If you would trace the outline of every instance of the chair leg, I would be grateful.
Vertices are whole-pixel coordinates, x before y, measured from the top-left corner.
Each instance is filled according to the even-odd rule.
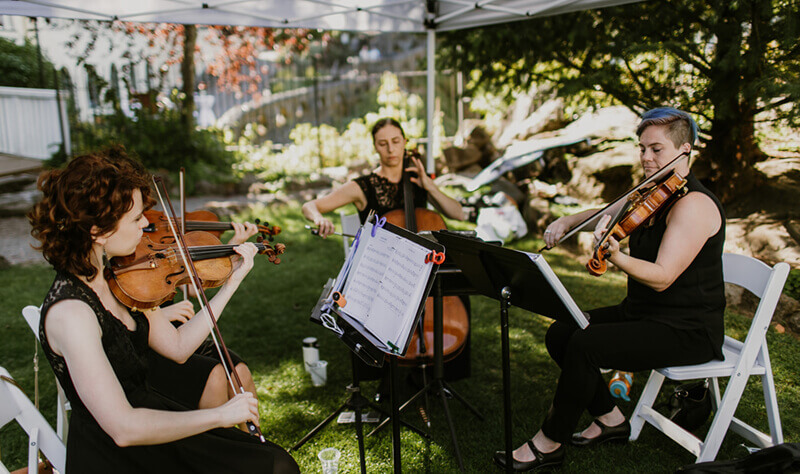
[[[741,397],[749,377],[745,375],[737,374],[730,378],[720,404],[711,424],[696,461],[697,463],[715,460],[717,454],[731,424],[736,408]]]
[[[712,408],[715,413],[718,409],[721,403],[721,398],[720,391],[719,382],[717,377],[712,377],[710,381],[709,387],[712,397]]]
[[[766,368],[766,373],[761,377],[765,404],[768,419],[770,434],[774,446],[784,442],[782,428],[774,383],[774,380],[768,354],[763,346],[762,351],[763,361]]]
[[[29,433],[28,458],[28,473],[38,473],[38,463],[39,441],[39,427],[33,427]]]
[[[640,414],[642,406],[652,407],[663,383],[665,377],[657,371],[652,370],[642,394],[632,415],[630,420],[631,428],[631,433],[630,440],[635,441],[638,437],[643,427],[645,420]]]

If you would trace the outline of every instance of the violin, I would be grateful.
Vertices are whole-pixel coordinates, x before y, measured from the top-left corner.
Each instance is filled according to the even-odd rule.
[[[637,191],[629,195],[627,209],[621,218],[600,241],[595,248],[592,256],[586,266],[590,274],[594,276],[599,276],[605,273],[607,269],[607,259],[609,255],[607,248],[607,239],[612,235],[618,242],[629,235],[640,226],[647,223],[657,211],[664,208],[665,204],[673,199],[677,199],[686,194],[687,190],[685,186],[687,181],[673,170],[665,179],[645,192]]]
[[[199,231],[209,232],[219,238],[223,232],[233,228],[232,222],[220,222],[218,217],[213,212],[202,210],[185,213],[185,228],[182,232]],[[168,218],[160,211],[150,209],[143,213],[150,223],[144,230],[153,242],[167,244],[174,243],[174,238],[171,233]],[[255,221],[262,239],[273,241],[275,236],[281,232],[281,228],[277,226],[271,226],[267,223],[261,224],[259,220]],[[180,232],[182,219],[177,218],[176,226]]]
[[[123,257],[113,257],[104,270],[104,276],[116,298],[126,306],[135,310],[151,309],[173,298],[176,292],[176,287],[190,282],[190,277],[175,245],[152,241],[146,234],[141,240],[133,254]],[[213,234],[202,231],[192,231],[184,235],[190,258],[195,262],[203,288],[214,288],[222,285],[232,272],[232,258],[235,254],[233,249],[237,245],[225,245]],[[285,245],[281,243],[271,245],[263,242],[255,243],[260,254],[267,255],[271,263],[280,264],[279,255],[285,252]]]
[[[408,174],[404,171],[403,175],[404,197],[404,209],[398,209],[387,212],[384,216],[387,222],[414,232],[442,230],[447,228],[443,219],[438,213],[422,208],[414,208],[413,201],[413,185],[410,181]],[[467,311],[461,299],[456,296],[447,296],[442,298],[443,310],[443,351],[444,361],[448,361],[458,356],[463,348],[469,333],[469,321]],[[434,345],[434,317],[425,317],[423,326],[421,331],[414,331],[405,356],[398,359],[400,363],[406,365],[413,364],[422,359],[432,359],[433,353],[425,349]],[[428,297],[425,306],[425,314],[433,316],[433,297]],[[413,151],[407,151],[407,155],[417,153]],[[423,342],[418,341],[422,332]],[[404,162],[404,170],[408,164]]]

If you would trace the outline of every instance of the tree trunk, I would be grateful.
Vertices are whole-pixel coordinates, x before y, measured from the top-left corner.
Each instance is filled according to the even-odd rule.
[[[759,174],[754,167],[755,162],[761,161],[764,157],[755,140],[752,114],[748,117],[743,115],[735,118],[715,118],[711,130],[712,139],[705,151],[707,161],[711,163],[710,188],[723,203],[729,203],[738,196],[752,191],[759,183]]]
[[[709,176],[710,188],[724,204],[730,202],[736,197],[752,190],[758,183],[758,174],[753,165],[764,157],[755,140],[754,128],[755,108],[743,97],[742,90],[744,86],[743,71],[745,67],[740,47],[743,36],[742,25],[737,22],[734,15],[728,15],[714,28],[718,41],[712,62],[709,97],[713,107],[713,119],[710,132],[711,138],[704,153],[706,161],[711,164]]]
[[[182,92],[184,96],[182,101],[181,116],[188,136],[194,126],[194,117],[193,115],[195,107],[194,97],[195,81],[195,62],[194,55],[196,46],[197,30],[196,25],[184,25],[184,36],[183,59],[181,63],[181,73],[183,84]]]

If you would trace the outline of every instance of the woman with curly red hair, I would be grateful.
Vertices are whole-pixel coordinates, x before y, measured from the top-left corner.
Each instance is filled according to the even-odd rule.
[[[186,360],[210,333],[203,313],[176,328],[157,310],[147,314],[127,309],[113,296],[102,274],[104,260],[133,253],[148,223],[142,212],[153,205],[147,172],[136,162],[127,157],[121,148],[75,158],[63,169],[43,173],[38,182],[44,197],[29,214],[33,236],[39,240],[44,257],[58,272],[41,308],[40,339],[47,357],[73,408],[67,445],[67,471],[84,473],[201,472],[299,472],[296,463],[282,448],[270,442],[262,443],[232,426],[249,421],[258,422],[258,402],[251,393],[239,394],[220,407],[190,410],[153,390],[146,381],[148,347],[174,361]],[[239,258],[230,277],[209,303],[217,317],[252,267],[256,247],[246,243],[234,248]]]

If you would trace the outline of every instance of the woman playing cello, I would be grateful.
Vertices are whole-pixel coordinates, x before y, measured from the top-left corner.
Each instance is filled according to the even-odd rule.
[[[355,205],[363,222],[371,209],[382,216],[389,211],[403,208],[403,187],[401,182],[404,169],[403,164],[406,153],[406,139],[400,123],[391,118],[384,118],[377,121],[371,130],[374,147],[380,158],[380,164],[372,173],[356,178],[324,196],[305,203],[302,209],[304,216],[318,228],[320,236],[325,237],[334,232],[334,224],[323,215],[351,203]],[[405,170],[416,174],[410,178],[415,185],[414,201],[415,207],[424,207],[428,201],[449,219],[464,220],[463,211],[459,202],[445,195],[425,172],[422,162],[417,157],[410,157],[409,167]]]
[[[427,174],[421,160],[414,156],[408,156],[409,162],[408,167],[404,169],[403,164],[407,154],[406,147],[407,141],[400,123],[391,118],[384,118],[377,121],[371,129],[374,147],[379,156],[379,166],[369,174],[361,176],[345,184],[326,195],[305,203],[302,209],[304,216],[314,223],[322,237],[326,237],[334,232],[334,224],[323,215],[349,204],[354,204],[363,223],[371,210],[382,216],[391,211],[404,209],[404,189],[402,181],[404,172],[412,173],[409,178],[414,185],[413,203],[415,208],[425,208],[428,201],[449,219],[464,220],[464,213],[459,202],[444,194]],[[461,351],[459,356],[446,364],[446,373],[448,378],[460,378],[469,375],[469,349]],[[370,379],[381,376],[365,366],[359,364],[359,371],[363,378]],[[386,376],[384,378],[375,399],[381,400],[387,389]],[[468,299],[464,304],[468,306]]]
[[[56,270],[56,278],[41,308],[40,337],[46,355],[73,408],[67,447],[67,471],[79,473],[206,472],[299,472],[295,461],[281,448],[229,427],[258,419],[257,400],[249,393],[239,394],[219,408],[191,410],[158,394],[146,382],[148,347],[178,362],[187,358],[209,333],[204,311],[177,329],[156,311],[146,314],[128,309],[115,298],[103,276],[104,259],[131,254],[136,247],[148,222],[142,213],[152,205],[148,173],[119,149],[74,158],[64,169],[43,173],[38,182],[44,198],[28,215],[45,258]],[[240,257],[231,276],[210,302],[214,314],[218,316],[251,268],[256,250],[251,243],[235,248]]]

